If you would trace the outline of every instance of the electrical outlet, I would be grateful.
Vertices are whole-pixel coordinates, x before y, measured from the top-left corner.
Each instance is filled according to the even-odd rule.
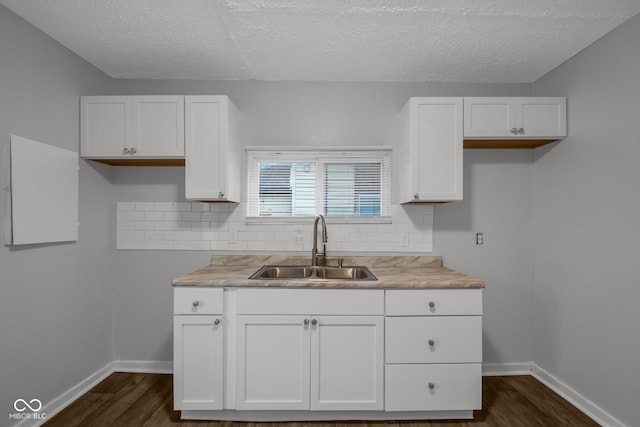
[[[400,247],[408,247],[409,245],[409,234],[405,232],[400,234]]]
[[[477,232],[476,235],[476,245],[483,245],[484,243],[484,236],[482,232]]]
[[[232,244],[237,244],[238,242],[238,236],[237,231],[230,231],[229,234],[229,243]]]

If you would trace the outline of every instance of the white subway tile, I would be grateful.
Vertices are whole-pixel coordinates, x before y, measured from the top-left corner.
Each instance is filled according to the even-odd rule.
[[[182,212],[170,211],[172,212],[163,212],[163,219],[166,221],[180,221],[182,217]]]
[[[144,220],[145,216],[145,213],[141,211],[139,212],[134,211],[130,212],[126,212],[124,220],[135,221],[139,221]]]
[[[117,229],[120,230],[134,230],[135,228],[135,221],[117,221]]]
[[[211,246],[209,241],[190,241],[189,243],[190,249],[195,250],[210,250],[210,246]]]
[[[212,212],[229,212],[229,204],[227,203],[214,202],[209,206],[209,210]]]
[[[183,232],[179,231],[164,231],[163,234],[163,238],[166,240],[183,240]]]
[[[205,212],[201,214],[201,220],[204,221],[216,222],[220,220],[220,216],[218,212]]]
[[[165,237],[163,237],[163,232],[161,231],[145,231],[145,240],[161,240]]]
[[[173,230],[174,228],[174,222],[168,221],[155,221],[154,224],[154,230],[162,230],[160,231]]]
[[[201,232],[193,231],[184,231],[183,234],[183,240],[187,240],[192,241],[202,240],[202,234]]]
[[[154,203],[144,202],[136,202],[135,205],[135,210],[138,211],[150,211],[154,210]]]
[[[177,241],[179,240],[175,240],[171,242],[172,244],[172,248],[178,250],[185,250],[189,249],[187,241],[181,241],[183,240]]]
[[[143,240],[144,238],[144,231],[125,231],[124,234],[124,238],[127,240]]]
[[[135,230],[153,230],[155,224],[151,221],[136,221],[135,224]]]
[[[256,239],[256,233],[254,232],[240,231],[238,233],[238,240],[241,241],[255,241]]]
[[[173,210],[173,203],[171,202],[157,202],[155,203],[154,204],[154,210],[156,211],[160,211],[164,212]]]
[[[117,239],[116,249],[135,249],[135,241],[133,240]]]
[[[192,202],[191,205],[191,210],[195,212],[207,212],[211,209],[209,209],[209,205],[208,203],[198,202]]]
[[[197,230],[200,231],[207,231],[210,229],[209,222],[192,222],[191,225],[191,229],[195,231]]]
[[[252,241],[248,241],[247,244],[247,249],[253,251],[264,251],[269,249],[269,245],[268,242]]]
[[[210,244],[210,249],[213,250],[229,250],[230,248],[227,242],[225,241],[211,241]]]
[[[159,221],[163,220],[163,212],[151,211],[146,211],[145,214],[145,220],[150,221]]]
[[[182,220],[185,221],[201,221],[201,214],[198,212],[182,212]]]
[[[173,211],[186,212],[191,211],[191,203],[189,202],[173,202]]]
[[[191,222],[182,221],[178,221],[174,223],[174,229],[183,231],[187,231],[191,230]]]
[[[261,241],[266,241],[271,242],[275,241],[277,235],[273,232],[269,232],[259,231],[260,232],[256,232],[256,240]]]
[[[135,203],[133,202],[117,202],[117,211],[134,211],[135,209]]]

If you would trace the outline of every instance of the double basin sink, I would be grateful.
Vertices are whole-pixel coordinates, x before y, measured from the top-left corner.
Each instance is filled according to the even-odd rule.
[[[302,266],[290,266],[266,265],[261,268],[248,278],[251,279],[274,280],[279,279],[313,279],[358,281],[369,280],[377,280],[374,274],[365,266],[337,267],[304,265]]]

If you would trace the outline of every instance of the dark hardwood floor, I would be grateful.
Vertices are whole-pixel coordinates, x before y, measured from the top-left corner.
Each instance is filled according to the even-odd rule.
[[[427,426],[458,427],[518,427],[565,426],[586,427],[599,425],[534,378],[529,376],[487,377],[483,378],[483,410],[474,412],[474,420],[456,421],[382,421],[255,423],[200,421],[181,421],[179,412],[173,411],[171,375],[128,373],[114,373],[46,423],[47,427],[101,426],[154,427],[174,426],[189,427],[265,427],[270,424],[285,427],[407,427]]]

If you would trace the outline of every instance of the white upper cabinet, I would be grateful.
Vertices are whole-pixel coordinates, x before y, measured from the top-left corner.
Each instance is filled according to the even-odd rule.
[[[226,96],[185,96],[185,199],[194,200],[239,202],[242,160],[242,150],[237,141],[236,132],[239,113],[232,101]]]
[[[409,100],[400,114],[400,137],[394,146],[394,172],[396,179],[396,192],[400,203],[417,202],[443,202],[463,200],[463,98],[457,97],[414,97]]]
[[[131,155],[155,157],[173,156],[180,157],[184,156],[184,96],[137,96],[132,98],[132,120],[134,132],[133,138],[137,152]]]
[[[88,96],[81,98],[81,157],[93,159],[127,159],[180,158],[184,157],[184,96]]]
[[[473,143],[468,140],[540,140],[540,143],[524,143],[521,147],[534,147],[552,141],[566,137],[566,98],[558,97],[524,97],[520,98],[498,97],[473,97],[464,99],[464,129],[465,147],[472,148],[482,147],[484,143]],[[511,147],[518,147],[517,143]],[[497,146],[509,146],[497,144]]]

